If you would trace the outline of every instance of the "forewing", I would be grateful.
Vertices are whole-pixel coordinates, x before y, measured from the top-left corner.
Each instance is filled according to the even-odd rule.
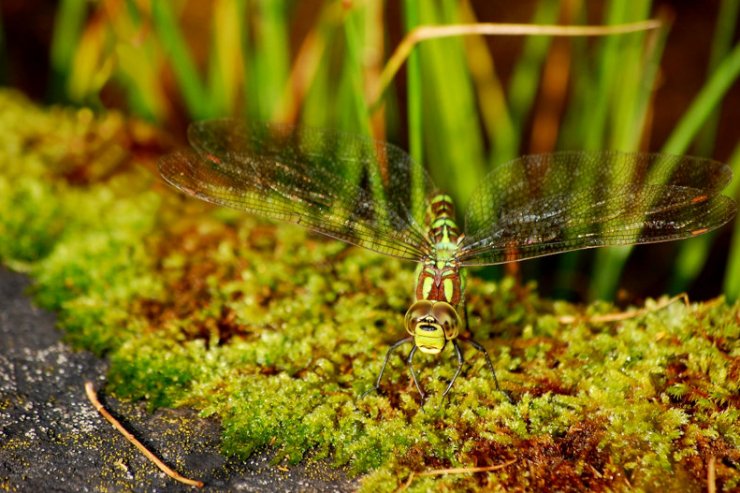
[[[463,265],[481,265],[501,263],[593,247],[647,243],[691,237],[721,226],[733,217],[737,205],[729,198],[718,194],[730,180],[731,172],[726,165],[711,160],[680,156],[611,152],[562,152],[550,154],[526,156],[497,167],[487,177],[471,198],[466,215],[465,237],[459,257]]]
[[[359,136],[326,130],[260,123],[252,124],[227,119],[199,122],[190,126],[188,136],[193,149],[180,151],[162,158],[159,163],[160,174],[173,186],[204,200],[278,220],[301,225],[323,234],[385,254],[412,260],[420,260],[431,248],[420,224],[424,209],[424,198],[433,187],[424,171],[404,152],[395,146]]]

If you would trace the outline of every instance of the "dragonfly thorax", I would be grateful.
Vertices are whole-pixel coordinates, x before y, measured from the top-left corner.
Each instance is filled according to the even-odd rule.
[[[461,320],[454,307],[443,301],[420,300],[415,302],[408,310],[405,317],[405,327],[408,333],[413,336],[415,345],[424,353],[437,354],[443,350],[448,340],[453,340],[458,336]]]
[[[453,306],[459,304],[462,298],[463,281],[457,256],[463,236],[460,232],[454,217],[454,206],[450,196],[443,194],[438,194],[430,198],[425,219],[428,237],[432,246],[432,253],[421,262],[417,270],[416,300],[443,301]]]
[[[454,259],[446,260],[441,260],[434,258],[430,258],[419,264],[417,271],[416,299],[420,300],[443,301],[457,307],[462,298],[463,288],[463,276],[458,262]]]

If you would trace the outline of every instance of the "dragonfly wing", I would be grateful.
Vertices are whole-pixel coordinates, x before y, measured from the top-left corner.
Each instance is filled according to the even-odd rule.
[[[425,196],[433,186],[424,171],[402,150],[392,145],[355,135],[318,129],[260,123],[248,124],[233,119],[198,122],[189,127],[188,136],[193,149],[180,151],[162,158],[159,163],[160,174],[172,185],[204,200],[274,219],[301,225],[323,234],[385,254],[412,260],[420,260],[432,248],[420,224],[423,216]],[[419,193],[411,193],[412,187]]]
[[[501,263],[593,247],[658,242],[695,236],[727,223],[734,216],[736,205],[732,199],[718,194],[731,178],[730,169],[724,164],[705,159],[670,155],[611,152],[561,152],[551,154],[526,156],[499,166],[490,173],[471,198],[466,215],[465,237],[459,257],[463,265],[483,265]]]

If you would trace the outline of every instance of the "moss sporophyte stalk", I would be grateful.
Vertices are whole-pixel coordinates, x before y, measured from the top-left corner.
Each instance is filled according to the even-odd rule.
[[[465,234],[458,227],[451,197],[438,191],[421,167],[398,147],[359,136],[321,129],[243,122],[226,118],[191,124],[188,134],[192,149],[175,152],[159,160],[159,171],[170,184],[195,197],[278,220],[298,224],[322,234],[390,256],[417,262],[415,301],[407,311],[404,325],[409,336],[391,345],[374,388],[380,390],[382,376],[392,352],[406,342],[412,346],[407,358],[408,368],[423,403],[427,396],[413,367],[416,352],[439,355],[450,342],[458,364],[441,397],[447,395],[462,370],[464,359],[458,340],[465,340],[483,354],[497,390],[500,386],[486,349],[473,339],[459,336],[463,319],[469,332],[463,267],[505,263],[593,247],[647,243],[694,237],[723,225],[733,218],[736,207],[733,200],[720,194],[732,176],[728,166],[711,160],[667,155],[608,152],[569,152],[527,156],[496,167],[471,196],[465,219]]]
[[[463,291],[471,335],[490,353],[502,388],[512,396],[513,404],[497,389],[482,353],[467,344],[460,345],[467,364],[444,400],[440,398],[458,368],[451,341],[438,355],[416,352],[414,365],[428,402],[420,413],[418,394],[401,357],[389,358],[379,393],[357,398],[374,385],[387,348],[400,337],[419,276],[401,260],[312,235],[300,228],[275,226],[234,210],[214,207],[169,192],[150,171],[159,145],[153,134],[114,114],[96,116],[86,110],[40,109],[14,93],[0,92],[0,253],[4,262],[33,275],[36,302],[55,311],[68,342],[106,356],[110,363],[107,391],[157,407],[188,405],[221,420],[224,453],[242,457],[266,448],[277,452],[276,462],[325,458],[362,476],[362,491],[395,491],[410,480],[408,491],[504,490],[679,491],[704,488],[711,463],[719,492],[740,487],[740,305],[728,306],[721,300],[692,305],[649,301],[640,315],[610,323],[596,322],[616,309],[604,302],[582,307],[539,299],[532,284],[519,288],[510,278],[494,284],[470,274]],[[352,204],[353,231],[373,239],[371,225],[398,224],[398,207],[385,180],[340,158],[353,153],[335,148],[334,154],[311,153],[311,166],[343,168],[348,182],[361,184],[356,197],[334,205]],[[394,160],[400,151],[372,144],[385,178],[405,167]],[[308,198],[320,205],[330,181],[326,178],[312,196],[294,195],[302,210],[284,209],[286,219],[311,210]],[[508,211],[532,195],[512,195],[524,183],[512,171],[536,168],[522,163],[511,166]],[[475,474],[415,475],[433,470],[505,465],[503,469]],[[422,226],[427,202],[406,201],[410,215]],[[696,182],[707,184],[707,204],[721,187],[720,176]],[[261,202],[271,210],[286,202],[265,192]],[[521,190],[543,197],[549,184],[545,181]],[[275,168],[283,182],[304,168]],[[466,229],[466,238],[484,226],[467,220]],[[383,210],[357,208],[363,197]],[[666,212],[690,194],[664,202]],[[554,225],[559,218],[544,215],[539,222]],[[513,221],[503,206],[495,217]],[[498,188],[484,184],[492,201]],[[395,236],[377,238],[379,245],[390,243]],[[368,151],[367,144],[356,144],[355,153]],[[653,189],[668,191],[671,179]],[[614,156],[608,164],[630,161]],[[337,218],[324,208],[321,217]],[[410,183],[425,183],[422,174]],[[668,218],[658,213],[653,224]],[[282,186],[278,180],[264,192]],[[585,198],[569,195],[574,204]],[[517,255],[511,247],[501,255]],[[599,204],[598,195],[585,203]]]

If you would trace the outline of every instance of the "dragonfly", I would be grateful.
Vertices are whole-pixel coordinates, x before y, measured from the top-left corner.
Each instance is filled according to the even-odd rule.
[[[427,396],[412,362],[416,353],[439,354],[450,344],[458,363],[441,397],[446,397],[463,368],[464,358],[459,342],[467,342],[483,354],[496,386],[500,390],[494,367],[484,346],[466,335],[469,331],[465,294],[466,268],[505,263],[589,248],[661,242],[698,236],[729,222],[736,212],[736,202],[720,193],[732,177],[728,165],[708,159],[660,154],[578,151],[524,156],[494,167],[469,198],[462,229],[451,197],[436,187],[421,165],[399,147],[367,137],[328,129],[265,123],[250,123],[235,119],[219,119],[192,123],[188,129],[189,146],[162,157],[157,165],[164,181],[187,194],[209,202],[304,227],[324,235],[383,254],[418,263],[412,303],[404,318],[405,337],[389,347],[373,389],[380,391],[382,377],[392,353],[403,344],[412,344],[405,362],[423,403]]]

